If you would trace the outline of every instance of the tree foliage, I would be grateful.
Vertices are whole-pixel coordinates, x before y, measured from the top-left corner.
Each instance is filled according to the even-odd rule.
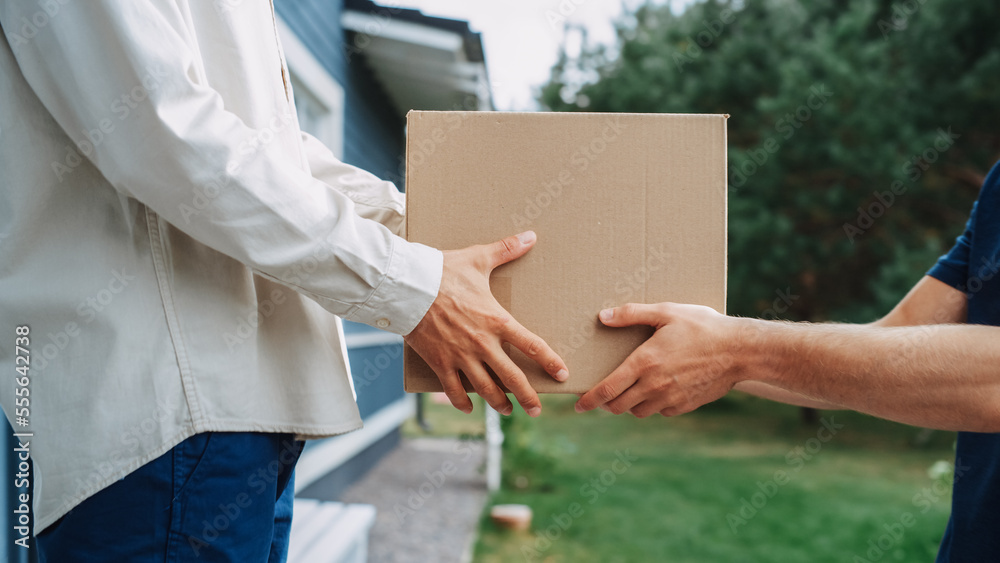
[[[590,45],[584,36],[578,53],[564,48],[541,95],[542,104],[555,111],[729,113],[730,313],[753,316],[774,314],[788,319],[867,321],[887,312],[951,244],[960,232],[986,172],[1000,154],[1000,136],[996,128],[1000,114],[1000,35],[993,29],[1000,18],[1000,3],[982,0],[907,0],[899,3],[886,0],[704,0],[675,15],[665,6],[650,2],[627,14],[617,25],[618,42],[612,46]]]

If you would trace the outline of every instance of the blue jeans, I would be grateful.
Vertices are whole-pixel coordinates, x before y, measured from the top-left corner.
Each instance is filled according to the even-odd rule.
[[[294,492],[293,471],[304,444],[287,434],[235,433],[210,432],[196,435],[180,443],[170,451],[89,498],[36,537],[40,563],[83,563],[100,562],[173,563],[177,562],[280,563],[286,561]]]

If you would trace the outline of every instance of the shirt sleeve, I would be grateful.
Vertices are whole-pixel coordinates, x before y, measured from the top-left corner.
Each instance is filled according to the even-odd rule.
[[[303,145],[312,176],[331,186],[335,186],[354,203],[357,214],[386,226],[393,233],[400,236],[405,236],[405,197],[393,183],[382,180],[366,171],[342,162],[320,141],[306,132],[301,132]]]
[[[939,258],[938,262],[928,271],[928,275],[961,291],[966,291],[972,273],[970,267],[972,244],[974,244],[977,219],[977,211],[983,205],[987,205],[986,209],[992,209],[995,204],[998,189],[1000,189],[1000,162],[996,162],[984,180],[979,196],[973,207],[963,233],[958,237],[954,246],[948,253]]]
[[[300,162],[275,146],[265,147],[248,157],[243,151],[247,139],[258,138],[260,133],[226,108],[219,93],[208,84],[176,10],[172,3],[128,0],[92,0],[66,3],[36,34],[13,49],[23,76],[62,129],[72,138],[87,138],[88,131],[106,131],[92,142],[82,144],[81,152],[117,190],[137,200],[193,238],[306,295],[336,315],[406,335],[417,325],[436,297],[441,280],[443,257],[438,250],[404,241],[376,220],[402,214],[402,207],[386,198],[369,201],[359,188],[363,175],[326,161],[317,175],[339,183],[330,185],[308,173]],[[0,0],[0,21],[5,26],[33,16],[37,10],[36,2]],[[144,96],[143,102],[129,107],[127,119],[108,119],[108,112],[123,95],[138,91]]]
[[[948,253],[940,257],[936,264],[926,274],[964,292],[969,279],[970,253],[974,234],[977,204],[973,205],[972,212],[967,222],[963,233],[956,239],[956,243]]]

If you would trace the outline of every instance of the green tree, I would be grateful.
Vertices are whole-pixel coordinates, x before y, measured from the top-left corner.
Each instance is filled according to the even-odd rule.
[[[675,15],[665,6],[647,2],[618,22],[616,45],[595,47],[584,38],[579,53],[563,51],[539,97],[544,106],[557,111],[728,113],[730,184],[730,313],[744,315],[772,315],[795,320],[869,321],[886,312],[959,235],[986,171],[1000,155],[999,106],[994,96],[1000,89],[1000,35],[993,29],[1000,18],[1000,3],[990,1],[764,0],[704,0]]]

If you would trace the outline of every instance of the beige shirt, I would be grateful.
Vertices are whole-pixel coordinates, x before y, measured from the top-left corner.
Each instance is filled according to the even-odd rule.
[[[153,0],[0,0],[0,188],[0,401],[8,418],[26,437],[35,466],[35,530],[39,532],[83,500],[196,433],[208,431],[291,432],[303,437],[329,436],[360,428],[338,316],[406,335],[415,327],[435,298],[441,279],[442,253],[401,239],[404,200],[392,185],[336,160],[317,140],[299,131],[271,5],[267,1]],[[15,330],[22,325],[30,328],[29,424],[15,424],[16,365]]]

